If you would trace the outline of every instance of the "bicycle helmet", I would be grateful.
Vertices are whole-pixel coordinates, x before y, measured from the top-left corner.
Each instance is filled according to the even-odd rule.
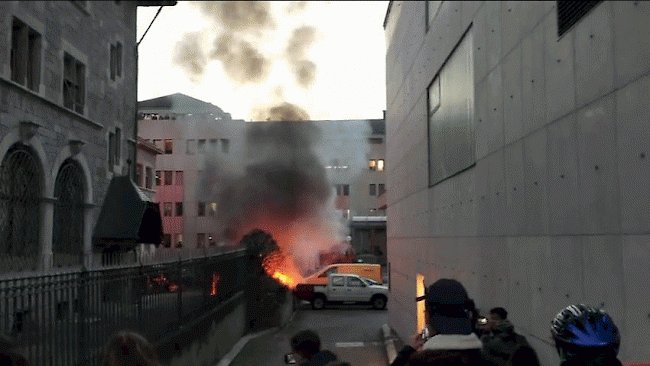
[[[588,356],[611,355],[616,356],[620,345],[620,334],[618,329],[611,318],[605,311],[582,304],[578,305],[570,305],[557,314],[552,321],[551,330],[559,356],[563,361],[577,356],[590,355]]]

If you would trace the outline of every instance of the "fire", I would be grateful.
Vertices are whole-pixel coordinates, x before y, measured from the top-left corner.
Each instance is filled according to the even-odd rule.
[[[295,288],[296,284],[296,281],[291,277],[280,272],[276,271],[271,277],[275,278],[288,287],[293,288]]]
[[[279,252],[275,252],[267,255],[264,260],[263,265],[265,272],[271,277],[277,280],[285,286],[293,290],[302,279],[302,278],[291,257],[288,257]]]
[[[211,283],[211,288],[210,295],[215,296],[217,295],[217,283],[218,283],[220,279],[220,275],[218,273],[214,273],[212,274]]]

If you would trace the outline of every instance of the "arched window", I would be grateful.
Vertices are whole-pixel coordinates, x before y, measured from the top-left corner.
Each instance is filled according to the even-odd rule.
[[[40,197],[42,177],[40,165],[35,155],[28,147],[18,143],[11,147],[5,156],[0,167],[0,272],[13,272],[29,270],[35,270],[37,266],[40,244],[39,236],[40,230]]]
[[[54,209],[54,222],[52,243],[53,261],[54,267],[60,267],[81,264],[83,249],[84,219],[84,179],[82,171],[78,163],[71,159],[66,159],[58,172],[55,184],[54,195],[56,201]]]

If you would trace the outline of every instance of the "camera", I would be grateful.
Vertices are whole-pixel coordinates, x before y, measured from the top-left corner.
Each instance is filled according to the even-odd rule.
[[[284,358],[285,360],[285,364],[295,364],[297,363],[293,354],[291,353],[287,353],[289,354],[285,354]]]
[[[430,338],[430,333],[427,327],[425,326],[423,330],[420,335],[421,335],[422,341],[425,342]]]

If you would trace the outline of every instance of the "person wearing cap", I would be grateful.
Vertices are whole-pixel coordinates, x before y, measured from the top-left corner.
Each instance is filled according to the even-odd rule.
[[[321,350],[321,343],[320,338],[315,331],[307,329],[297,332],[291,339],[291,344],[292,354],[297,364],[301,366],[324,366],[337,361],[337,356],[329,350]]]
[[[461,283],[453,279],[440,279],[428,287],[425,295],[416,299],[418,301],[425,300],[425,310],[426,328],[431,337],[425,340],[418,334],[411,339],[412,344],[404,347],[398,354],[391,366],[405,366],[411,356],[422,350],[453,350],[456,358],[459,353],[468,365],[483,365],[484,361],[481,355],[482,343],[473,331],[468,313],[471,309],[471,302],[465,289]]]

